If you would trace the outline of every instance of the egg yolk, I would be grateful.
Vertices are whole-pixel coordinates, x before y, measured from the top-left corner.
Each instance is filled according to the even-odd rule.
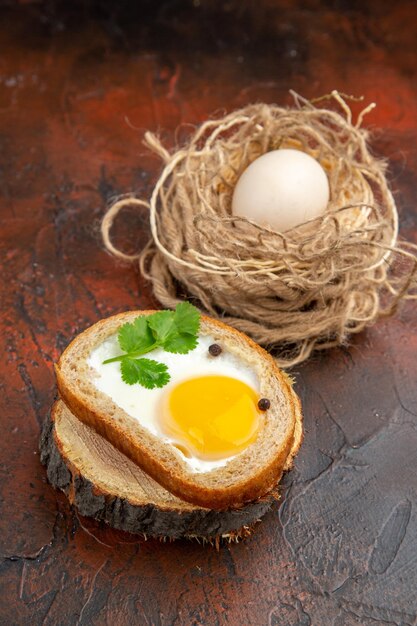
[[[193,456],[203,460],[216,460],[230,457],[240,452],[256,439],[260,417],[257,408],[258,394],[244,382],[227,376],[208,375],[185,380],[169,390],[164,399],[161,417],[163,430],[187,456]]]

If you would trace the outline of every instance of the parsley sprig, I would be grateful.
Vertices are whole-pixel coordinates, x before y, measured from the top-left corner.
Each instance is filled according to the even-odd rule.
[[[157,312],[148,316],[137,317],[132,323],[127,323],[120,327],[118,334],[119,345],[124,354],[105,360],[104,364],[120,361],[121,373],[123,381],[130,385],[138,383],[148,389],[159,388],[167,384],[171,378],[167,366],[154,360],[140,357],[158,348],[162,348],[167,352],[181,354],[185,354],[196,348],[200,323],[200,313],[194,306],[187,302],[177,304],[175,311],[166,310]]]

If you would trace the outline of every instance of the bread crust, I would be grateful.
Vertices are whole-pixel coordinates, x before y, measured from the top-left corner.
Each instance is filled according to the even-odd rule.
[[[140,315],[149,315],[155,312],[147,310],[122,313],[98,322],[76,337],[64,352],[55,367],[58,387],[62,399],[76,417],[91,427],[140,467],[166,489],[180,498],[199,506],[219,510],[242,507],[247,502],[256,500],[274,487],[297,450],[301,439],[301,414],[299,401],[292,388],[290,379],[280,371],[272,357],[245,335],[217,320],[202,316],[202,321],[208,328],[216,330],[237,344],[244,344],[251,349],[268,369],[268,374],[279,386],[290,414],[287,418],[289,423],[281,444],[272,458],[255,469],[250,476],[228,476],[228,484],[212,485],[213,477],[222,475],[223,468],[207,473],[205,477],[200,474],[195,475],[180,466],[168,444],[156,440],[155,436],[142,427],[133,423],[131,418],[118,406],[118,419],[97,408],[97,402],[81,389],[81,380],[74,383],[68,371],[68,366],[80,346],[90,346],[95,336],[101,336],[100,343],[104,337],[113,334],[118,327]],[[155,453],[155,447],[158,443],[166,456],[172,456],[168,462]],[[256,442],[243,451],[242,456],[255,446]],[[232,468],[233,460],[226,467]]]

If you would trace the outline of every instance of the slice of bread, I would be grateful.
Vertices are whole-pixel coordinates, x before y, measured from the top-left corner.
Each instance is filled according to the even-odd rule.
[[[216,511],[195,506],[180,499],[167,491],[102,437],[75,417],[62,401],[57,401],[45,422],[40,443],[41,461],[46,465],[49,482],[55,487],[64,491],[81,515],[91,517],[122,530],[147,536],[164,538],[195,537],[204,538],[214,541],[220,537],[231,539],[247,535],[255,523],[266,513],[277,498],[276,494],[270,494],[241,508],[228,511]]]
[[[97,323],[76,337],[64,352],[56,366],[56,371],[59,393],[70,410],[82,421],[94,429],[165,488],[183,500],[206,508],[219,509],[236,508],[265,494],[277,483],[298,448],[301,438],[301,414],[299,401],[292,389],[289,378],[281,372],[271,356],[245,335],[213,319],[202,316],[200,334],[209,335],[227,351],[252,368],[260,382],[260,397],[268,398],[272,406],[264,413],[263,422],[255,441],[225,465],[209,472],[197,473],[191,469],[174,447],[153,434],[137,420],[115,404],[109,396],[99,391],[94,383],[94,371],[87,362],[92,351],[109,337],[116,334],[120,326],[127,322],[131,322],[140,315],[149,315],[155,311],[133,311],[113,316]]]

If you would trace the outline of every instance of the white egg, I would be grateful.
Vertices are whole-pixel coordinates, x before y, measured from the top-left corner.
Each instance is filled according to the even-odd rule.
[[[232,213],[237,216],[245,217],[263,226],[268,226],[277,231],[284,232],[324,213],[329,201],[329,182],[326,174],[319,162],[306,153],[298,150],[288,149],[282,149],[266,153],[251,163],[238,180],[234,192],[232,200]]]
[[[210,357],[208,347],[217,341],[211,335],[200,335],[196,348],[187,354],[172,354],[158,348],[146,356],[167,365],[171,378],[167,386],[160,389],[146,389],[138,384],[128,385],[121,379],[120,362],[103,364],[104,360],[118,356],[121,352],[116,335],[112,335],[92,351],[87,362],[94,371],[94,383],[97,389],[111,398],[113,402],[131,416],[139,421],[141,425],[167,443],[177,443],[161,431],[159,415],[161,404],[161,399],[181,382],[201,376],[226,376],[241,381],[258,393],[260,388],[258,376],[251,367],[225,349],[219,357]],[[230,458],[209,461],[179,453],[183,460],[195,471],[204,472],[226,465]]]

